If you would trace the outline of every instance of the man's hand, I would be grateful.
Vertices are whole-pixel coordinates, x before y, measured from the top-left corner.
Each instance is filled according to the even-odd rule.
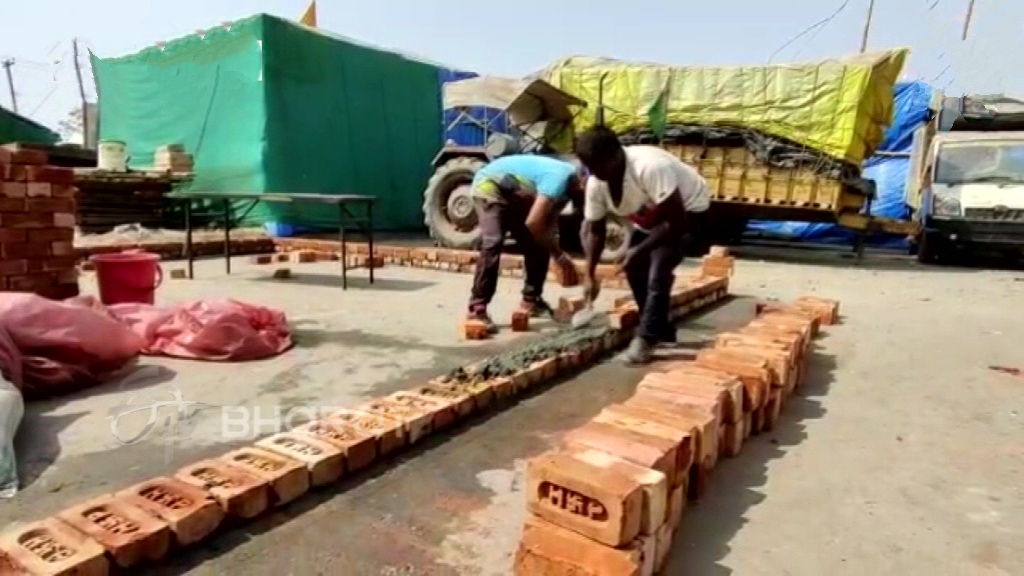
[[[635,260],[638,252],[636,248],[630,248],[625,251],[623,255],[618,262],[618,266],[620,273],[624,273],[632,264]]]
[[[564,286],[576,286],[579,282],[579,274],[574,262],[566,253],[562,252],[556,259],[556,264],[560,267],[562,282]]]

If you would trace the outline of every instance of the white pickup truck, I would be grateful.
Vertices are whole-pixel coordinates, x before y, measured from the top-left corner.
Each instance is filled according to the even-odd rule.
[[[1024,102],[1002,97],[985,97],[988,118],[983,110],[965,110],[962,103],[955,124],[940,115],[939,129],[928,145],[923,163],[921,208],[918,213],[923,229],[918,244],[918,258],[923,262],[941,263],[959,251],[981,249],[1020,256],[1024,249]]]

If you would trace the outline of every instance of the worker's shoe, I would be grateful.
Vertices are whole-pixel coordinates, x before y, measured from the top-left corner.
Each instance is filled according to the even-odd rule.
[[[554,317],[555,313],[553,309],[544,299],[540,298],[535,300],[522,300],[519,306],[519,309],[529,314],[531,318]]]
[[[652,361],[653,355],[653,346],[641,337],[638,336],[633,338],[623,355],[623,360],[626,364],[635,366],[648,364]]]
[[[666,330],[659,340],[659,344],[666,344],[673,345],[678,343],[677,334],[675,325],[670,325]]]
[[[497,334],[499,331],[498,327],[493,321],[487,312],[486,307],[476,307],[470,309],[467,318],[470,320],[475,320],[484,323],[488,334],[493,335]]]

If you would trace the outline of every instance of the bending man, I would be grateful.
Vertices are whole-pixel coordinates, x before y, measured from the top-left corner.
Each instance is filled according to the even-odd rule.
[[[586,187],[582,238],[586,253],[585,285],[588,297],[595,299],[601,287],[595,277],[595,270],[606,240],[606,218],[609,212],[631,220],[634,228],[626,254],[621,264],[640,312],[640,322],[637,334],[627,350],[625,358],[629,364],[649,363],[653,347],[660,342],[675,342],[675,328],[670,318],[670,294],[674,280],[674,270],[682,261],[687,244],[696,236],[710,201],[706,182],[697,171],[663,149],[653,146],[623,146],[614,132],[604,127],[596,127],[581,135],[577,142],[577,156],[591,174]]]
[[[498,330],[486,310],[496,291],[505,234],[510,234],[520,247],[524,258],[525,276],[521,307],[533,316],[550,315],[553,309],[542,299],[543,286],[548,274],[549,259],[554,259],[568,283],[575,283],[578,277],[576,269],[570,257],[560,249],[556,236],[559,214],[570,199],[582,204],[582,179],[576,165],[550,157],[532,155],[513,155],[500,158],[490,163],[476,173],[472,185],[475,207],[482,234],[481,250],[477,261],[469,309],[469,318],[484,321],[492,334]]]

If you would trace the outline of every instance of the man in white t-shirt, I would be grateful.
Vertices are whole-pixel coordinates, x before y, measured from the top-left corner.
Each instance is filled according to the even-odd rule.
[[[585,287],[588,298],[595,299],[600,289],[595,274],[599,256],[604,249],[607,215],[612,213],[630,220],[634,228],[626,255],[621,265],[626,275],[641,316],[637,334],[626,353],[626,361],[633,364],[642,364],[650,361],[653,348],[660,342],[675,342],[675,328],[670,319],[670,295],[674,280],[674,270],[682,261],[686,247],[699,234],[704,215],[710,206],[710,197],[706,182],[696,170],[663,149],[653,146],[623,146],[614,132],[605,127],[596,127],[579,136],[575,153],[591,174],[586,186],[582,238],[586,253]]]

